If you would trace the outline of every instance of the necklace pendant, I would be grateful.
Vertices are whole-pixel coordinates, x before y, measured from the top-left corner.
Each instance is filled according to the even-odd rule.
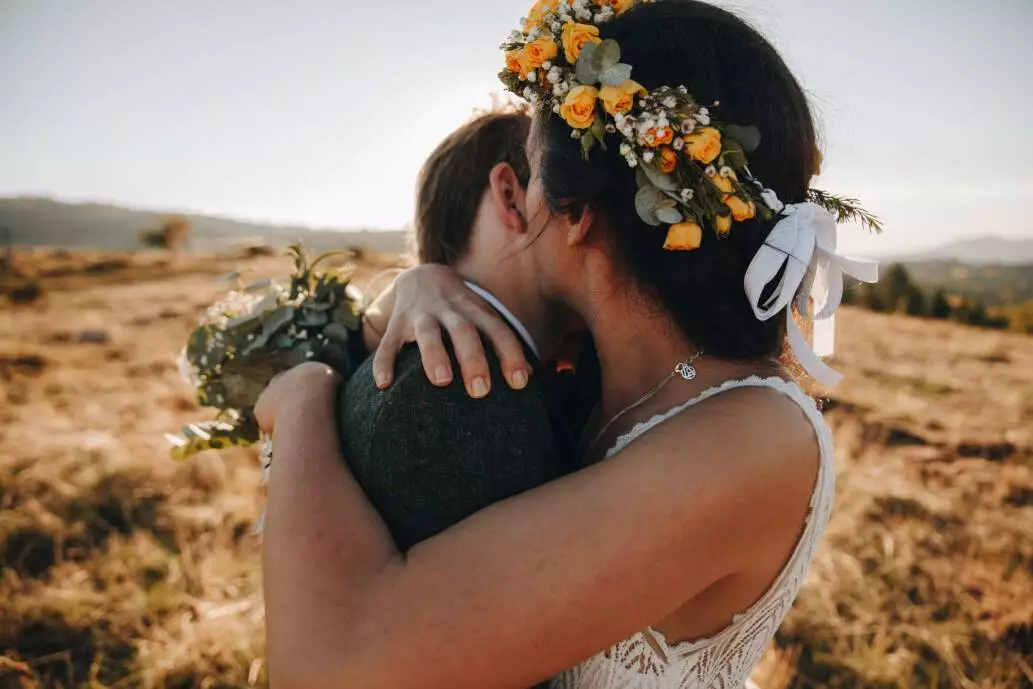
[[[697,372],[695,368],[689,362],[682,362],[677,365],[675,371],[676,373],[686,380],[692,380],[696,378]]]

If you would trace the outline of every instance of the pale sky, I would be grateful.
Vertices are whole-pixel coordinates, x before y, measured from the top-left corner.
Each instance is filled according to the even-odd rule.
[[[333,227],[400,227],[410,220],[415,174],[438,140],[490,99],[502,61],[498,45],[529,7],[530,0],[345,1],[191,0],[0,0],[0,195],[32,194]],[[875,240],[851,231],[841,245],[860,254],[902,251],[988,233],[1033,238],[1033,2],[1029,0],[741,0],[723,3],[747,17],[777,45],[811,96],[823,136],[826,158],[818,187],[859,197],[885,220],[887,234]]]

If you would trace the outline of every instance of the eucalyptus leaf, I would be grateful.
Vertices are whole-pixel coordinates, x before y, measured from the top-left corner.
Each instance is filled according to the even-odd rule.
[[[597,117],[591,126],[590,131],[597,140],[601,142],[605,137],[605,126],[602,119]]]
[[[662,223],[671,224],[675,224],[681,222],[683,218],[682,214],[677,209],[669,207],[661,207],[656,210],[656,216]]]
[[[607,39],[596,45],[596,49],[591,53],[590,58],[591,65],[594,70],[601,73],[618,64],[620,60],[621,54],[619,45],[614,39]]]
[[[679,188],[677,181],[669,175],[665,174],[658,169],[654,163],[643,163],[640,167],[645,175],[647,176],[651,185],[663,191],[677,191]]]
[[[662,192],[657,188],[650,186],[641,186],[638,191],[635,198],[636,209],[641,219],[650,226],[658,226],[664,223],[657,216],[657,211],[662,208],[665,200]]]
[[[323,335],[333,341],[343,345],[348,343],[351,338],[351,334],[347,327],[338,323],[331,323],[321,330]]]
[[[266,279],[254,282],[247,285],[243,288],[246,293],[251,293],[264,290],[272,287],[273,283],[272,279]]]
[[[297,324],[303,327],[320,327],[324,326],[330,322],[330,315],[324,310],[303,309],[297,320]]]
[[[583,47],[576,64],[575,69],[575,75],[578,81],[583,84],[594,84],[598,82],[599,78],[599,70],[593,66],[593,56],[599,44],[591,43],[587,43]]]
[[[619,63],[601,72],[599,78],[602,85],[616,87],[620,85],[631,78],[632,68],[629,64]]]
[[[732,139],[724,139],[724,150],[722,154],[722,158],[725,164],[737,170],[741,170],[747,166],[747,161],[741,145],[736,141]]]
[[[754,126],[726,125],[724,128],[725,135],[737,141],[745,152],[753,152],[760,145],[761,139],[761,134],[758,128]]]
[[[587,132],[580,138],[581,145],[583,152],[586,157],[597,142],[596,137],[591,132]]]
[[[289,324],[294,319],[295,308],[288,306],[283,306],[262,316],[263,334],[270,336],[276,333]]]

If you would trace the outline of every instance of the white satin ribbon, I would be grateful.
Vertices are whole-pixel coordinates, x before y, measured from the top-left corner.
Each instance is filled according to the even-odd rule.
[[[821,361],[820,357],[832,354],[834,349],[834,315],[842,300],[844,273],[869,284],[878,281],[878,263],[845,258],[837,254],[837,221],[834,215],[819,205],[808,203],[786,205],[782,212],[784,216],[775,226],[749,266],[744,279],[745,290],[758,320],[767,320],[784,310],[787,315],[788,338],[793,352],[806,372],[827,387],[833,387],[841,381],[842,375]],[[813,348],[809,345],[793,318],[792,307],[795,301],[799,312],[813,321]],[[768,300],[762,302],[762,293],[781,271],[782,277]]]

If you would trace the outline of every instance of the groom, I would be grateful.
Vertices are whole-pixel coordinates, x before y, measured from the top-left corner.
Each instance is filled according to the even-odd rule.
[[[558,478],[574,470],[576,451],[568,406],[557,391],[555,372],[546,372],[541,364],[553,355],[570,324],[570,316],[541,296],[526,252],[522,252],[529,231],[522,205],[530,171],[523,148],[530,122],[523,113],[497,112],[479,116],[446,138],[430,156],[419,176],[416,217],[417,251],[421,262],[452,265],[491,304],[521,339],[534,372],[523,391],[509,388],[492,347],[485,346],[491,372],[490,393],[482,399],[471,398],[458,375],[445,389],[429,383],[415,345],[408,346],[397,359],[395,383],[383,392],[374,383],[370,358],[363,363],[340,392],[338,422],[344,456],[356,478],[403,552],[488,506]]]

